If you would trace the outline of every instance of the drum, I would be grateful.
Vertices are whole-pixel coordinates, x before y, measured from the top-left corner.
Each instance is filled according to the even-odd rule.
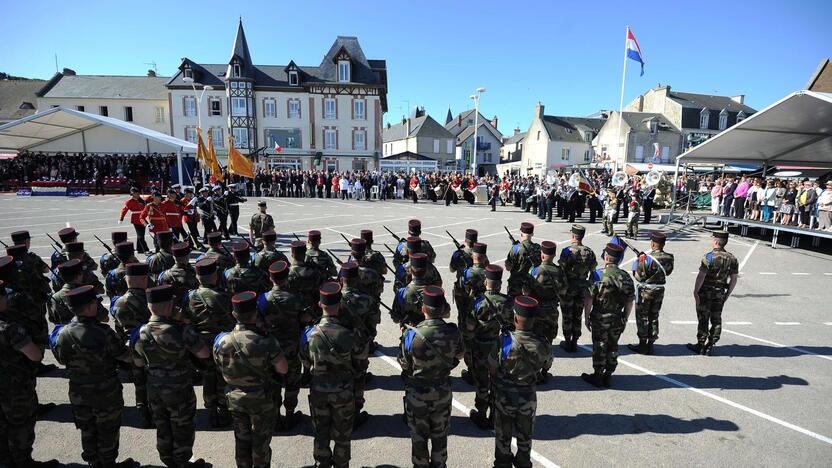
[[[487,187],[484,185],[478,185],[472,192],[474,196],[475,202],[487,203],[489,199]]]
[[[500,190],[499,193],[500,198],[503,203],[505,203],[508,199],[508,190]]]
[[[418,196],[416,197],[420,197],[422,193],[422,187],[417,185],[416,187],[411,190]]]
[[[439,185],[438,185],[434,187],[434,192],[435,192],[437,196],[442,196],[442,191],[443,193],[442,187]]]
[[[464,192],[461,186],[459,186],[453,189],[457,196],[461,199],[464,197]]]

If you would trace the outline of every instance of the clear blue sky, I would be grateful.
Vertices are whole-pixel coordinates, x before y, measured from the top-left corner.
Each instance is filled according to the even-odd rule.
[[[371,1],[212,1],[190,2],[145,0],[140,2],[30,1],[4,3],[0,23],[4,44],[0,51],[0,71],[29,77],[48,78],[54,73],[56,52],[59,66],[73,68],[80,74],[145,74],[149,61],[156,61],[160,75],[170,76],[185,56],[202,63],[227,62],[238,19],[242,15],[252,56],[256,64],[286,64],[291,58],[300,65],[317,65],[337,35],[357,35],[368,58],[387,59],[389,85],[387,121],[398,121],[409,106],[421,106],[442,123],[449,105],[455,113],[471,105],[468,97],[478,85],[489,88],[481,102],[481,112],[488,117],[499,115],[499,128],[508,135],[513,127],[528,128],[536,101],[544,102],[547,114],[579,116],[618,107],[626,25],[631,25],[647,61],[644,77],[639,77],[636,62],[629,62],[625,101],[661,82],[678,90],[729,95],[747,94],[747,104],[760,109],[804,85],[822,57],[832,57],[832,0],[782,1],[626,1],[565,2],[561,1]]]

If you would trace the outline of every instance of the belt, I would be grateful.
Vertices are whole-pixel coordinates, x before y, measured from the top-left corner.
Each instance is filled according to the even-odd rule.
[[[636,283],[638,288],[653,289],[663,289],[665,288],[665,284],[656,284],[648,283],[638,282]]]

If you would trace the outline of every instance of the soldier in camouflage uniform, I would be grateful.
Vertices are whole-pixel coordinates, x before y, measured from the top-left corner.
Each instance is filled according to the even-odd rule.
[[[217,287],[218,276],[217,261],[209,258],[201,260],[195,264],[195,272],[197,276],[199,287],[187,293],[188,303],[185,313],[186,318],[205,346],[210,348],[218,334],[229,331],[233,326],[230,296]],[[227,403],[222,393],[222,389],[225,384],[213,361],[209,359],[201,359],[201,366],[203,398],[205,407],[209,410],[211,424],[215,427],[222,427],[228,425]]]
[[[317,306],[319,293],[318,290],[323,281],[323,276],[315,264],[306,261],[306,244],[300,241],[296,241],[291,243],[290,247],[291,251],[291,261],[288,280],[289,288],[303,297],[305,307],[309,307],[312,315],[314,319],[320,317],[320,311]]]
[[[270,445],[275,424],[275,404],[273,394],[276,386],[271,373],[287,374],[288,364],[281,346],[273,334],[269,333],[259,325],[256,295],[250,291],[232,296],[233,315],[238,324],[229,332],[219,334],[213,344],[213,358],[227,383],[226,396],[233,421],[235,444],[235,458],[238,468],[267,468],[271,466],[271,452]]]
[[[527,296],[519,296],[514,299],[514,331],[504,331],[489,358],[489,364],[495,389],[494,404],[495,454],[494,468],[532,468],[530,457],[537,402],[535,386],[539,369],[549,366],[552,357],[549,345],[533,332],[537,301]],[[517,453],[512,455],[511,444],[512,436],[517,438]]]
[[[133,460],[129,459],[117,464],[120,431],[123,406],[122,387],[117,374],[117,361],[130,362],[130,351],[111,328],[97,319],[98,303],[94,289],[90,286],[83,286],[67,292],[65,299],[76,315],[72,322],[54,329],[50,338],[50,345],[57,361],[65,366],[69,373],[69,397],[76,426],[81,432],[82,457],[90,466],[99,467],[134,466]]]
[[[341,307],[339,317],[341,323],[353,332],[355,348],[354,353],[355,374],[354,379],[355,406],[354,427],[358,427],[368,420],[368,412],[362,411],[365,403],[364,392],[369,362],[370,344],[380,318],[378,314],[378,303],[375,298],[361,291],[358,287],[360,281],[358,264],[352,262],[341,264],[339,275],[342,288]]]
[[[110,307],[116,331],[123,343],[128,343],[131,336],[135,335],[140,327],[148,322],[150,315],[145,292],[148,286],[149,265],[142,263],[131,263],[126,265],[125,272],[125,278],[128,288],[125,294],[112,300]],[[139,413],[142,428],[151,428],[153,423],[147,401],[147,376],[144,368],[132,365],[130,369],[131,379],[135,387],[135,395],[136,407]]]
[[[616,189],[611,185],[609,185],[604,199],[603,226],[602,232],[610,236],[615,235],[614,222],[617,215],[617,210],[618,202]]]
[[[399,288],[395,293],[391,313],[390,311],[391,318],[394,322],[402,326],[407,325],[417,325],[423,318],[421,313],[422,305],[422,292],[427,285],[424,276],[428,263],[427,255],[423,253],[415,253],[410,255],[409,267],[413,276],[413,280],[405,287]]]
[[[471,354],[473,366],[472,371],[475,384],[475,408],[470,411],[469,416],[481,430],[493,427],[494,412],[493,405],[493,388],[489,371],[489,356],[497,345],[501,330],[513,330],[513,314],[512,310],[513,300],[500,292],[503,270],[499,265],[488,265],[485,274],[485,292],[475,298],[466,326],[473,334]]]
[[[258,207],[258,212],[252,215],[249,226],[249,240],[252,245],[255,245],[256,250],[258,251],[262,250],[263,246],[262,233],[271,230],[275,230],[275,224],[271,215],[266,213],[266,208],[267,206],[265,201],[259,201],[257,205]]]
[[[364,266],[374,269],[380,276],[384,277],[388,272],[387,264],[384,256],[381,252],[377,251],[372,248],[373,240],[373,231],[371,230],[365,229],[360,231],[360,238],[366,242],[366,248]],[[359,262],[361,266],[363,262]]]
[[[32,449],[35,438],[35,425],[37,417],[38,399],[30,369],[43,359],[43,348],[35,344],[30,336],[22,326],[14,322],[8,317],[9,303],[4,282],[0,279],[0,376],[0,423],[0,466],[25,467],[56,467],[59,463],[55,460],[40,462],[32,460]]]
[[[738,276],[738,262],[735,256],[724,249],[728,239],[728,231],[715,231],[713,235],[712,245],[714,249],[703,256],[695,283],[694,292],[698,322],[697,337],[697,343],[687,345],[690,350],[698,354],[710,355],[716,342],[720,339],[722,327],[722,313],[724,304],[735,288]]]
[[[131,338],[135,354],[134,361],[137,366],[147,368],[148,397],[156,430],[157,449],[161,460],[167,466],[180,468],[205,466],[204,460],[191,461],[195,436],[196,399],[191,382],[193,367],[188,356],[192,355],[202,360],[210,358],[211,353],[196,330],[173,319],[173,289],[169,284],[147,289],[147,302],[152,314],[148,323],[141,327],[136,336]]]
[[[341,288],[337,283],[329,282],[320,286],[320,305],[324,315],[317,324],[308,327],[302,334],[300,348],[301,358],[311,370],[312,378],[310,383],[309,403],[314,433],[314,447],[313,454],[317,466],[341,468],[349,466],[350,454],[350,446],[355,406],[353,385],[355,373],[355,362],[354,358],[355,340],[352,331],[343,325],[340,318]],[[334,448],[329,447],[332,440]]]
[[[154,278],[164,271],[173,267],[175,263],[175,259],[171,251],[173,243],[173,232],[169,229],[155,233],[155,239],[158,250],[147,257],[147,263],[150,267],[150,273]]]
[[[407,285],[412,281],[412,275],[409,269],[409,264],[405,261],[401,261],[397,267],[395,275],[394,288],[398,289]],[[424,277],[427,284],[442,287],[442,279],[440,274],[437,269],[428,256],[428,261]],[[427,253],[422,251],[423,244],[421,239],[417,237],[408,237],[405,246],[404,255],[408,256],[415,253]]]
[[[520,241],[513,244],[509,252],[505,261],[505,267],[510,273],[508,281],[508,289],[507,294],[512,297],[522,294],[522,287],[529,277],[528,273],[531,268],[540,264],[540,245],[532,241],[532,237],[534,232],[534,225],[530,223],[525,222],[520,225]]]
[[[224,271],[225,283],[229,294],[233,294],[248,291],[253,291],[258,294],[268,291],[272,287],[266,274],[259,269],[250,264],[251,253],[247,244],[237,243],[232,248],[233,254],[235,258],[236,265]]]
[[[270,265],[269,273],[273,286],[269,292],[259,295],[257,303],[258,309],[266,330],[280,343],[284,355],[288,363],[288,369],[281,381],[279,386],[274,389],[274,409],[277,429],[290,430],[299,422],[301,413],[296,411],[301,380],[301,364],[299,354],[299,344],[301,332],[311,320],[309,309],[301,296],[288,286],[289,267],[287,263],[279,260]],[[285,406],[285,416],[281,417],[280,412],[281,406]]]
[[[667,235],[655,230],[651,235],[651,252],[647,255],[640,256],[633,263],[633,275],[636,282],[636,297],[635,314],[639,345],[627,344],[630,349],[641,354],[654,354],[654,342],[658,339],[659,323],[659,315],[663,301],[666,278],[672,273],[674,266],[674,256],[664,251]]]
[[[100,269],[103,275],[106,275],[111,270],[116,268],[120,262],[114,252],[107,251],[99,258]],[[112,247],[122,242],[126,242],[128,239],[128,233],[124,231],[113,231],[111,234]]]
[[[64,249],[60,252],[53,253],[51,257],[51,266],[53,269],[59,264],[74,257],[67,252],[66,243],[77,242],[79,233],[73,227],[68,227],[58,231],[59,240],[64,243]],[[79,254],[82,261],[87,270],[93,272],[97,270],[98,266],[92,258],[85,252]]]
[[[20,259],[21,263],[20,271],[25,275],[22,280],[27,286],[33,299],[39,306],[40,311],[48,308],[52,290],[50,292],[49,279],[43,275],[50,272],[49,266],[34,252],[30,251],[31,245],[31,239],[28,231],[17,231],[11,233],[10,237],[15,247],[24,249],[23,254]],[[7,250],[7,255],[14,255]]]
[[[485,273],[488,265],[487,250],[487,244],[477,242],[472,245],[472,266],[464,270],[457,283],[457,288],[464,293],[463,301],[467,304],[463,314],[458,319],[465,346],[464,362],[467,368],[462,370],[461,376],[469,385],[476,386],[477,384],[470,370],[473,366],[472,361],[473,338],[474,332],[470,330],[466,322],[470,320],[476,322],[472,315],[472,305],[475,299],[485,291]]]
[[[323,278],[328,280],[336,277],[338,272],[336,267],[331,257],[327,253],[320,251],[321,233],[317,230],[310,230],[307,235],[307,241],[306,262],[317,266]]]
[[[565,339],[559,345],[566,351],[572,353],[577,352],[577,342],[582,332],[582,315],[584,307],[584,302],[589,293],[589,277],[597,266],[597,261],[593,250],[582,243],[586,231],[584,227],[574,223],[571,228],[571,244],[562,249],[558,262],[559,265],[566,276],[567,284],[567,290],[560,300],[562,315],[562,332]]]
[[[348,263],[352,262],[358,264],[358,271],[359,279],[356,287],[364,293],[370,295],[377,301],[379,301],[384,288],[384,278],[372,264],[367,255],[367,245],[365,239],[351,239],[350,244],[351,252]],[[378,305],[374,309],[379,310]],[[375,336],[375,330],[372,335]]]
[[[628,218],[626,226],[626,235],[631,238],[636,238],[638,234],[638,222],[641,211],[641,193],[639,189],[631,188],[629,194],[629,209]]]
[[[99,279],[93,270],[89,270],[83,261],[85,253],[83,242],[74,241],[65,244],[65,249],[69,260],[75,259],[81,261],[83,274],[79,285],[81,284],[94,286],[98,294],[103,294],[105,290],[104,286]],[[57,272],[57,267],[53,271],[51,277],[51,286],[54,293],[58,291],[64,286],[64,279]],[[67,261],[61,257],[59,265]],[[106,276],[106,273],[102,271],[102,274]]]
[[[275,244],[277,236],[274,230],[269,230],[262,233],[263,249],[252,254],[252,265],[263,272],[263,273],[268,275],[270,266],[277,261],[283,261],[289,263],[288,259],[284,253],[277,250]]]
[[[209,244],[209,249],[203,254],[196,259],[197,261],[208,258],[214,258],[217,262],[217,270],[219,271],[221,279],[219,283],[224,285],[224,277],[223,275],[226,270],[234,266],[234,259],[222,243],[222,233],[216,232],[212,232],[207,235],[207,239]]]
[[[594,374],[583,373],[580,378],[597,387],[609,387],[612,375],[618,365],[618,342],[621,334],[624,330],[634,304],[634,284],[629,274],[618,267],[624,255],[624,247],[610,242],[605,248],[604,253],[605,266],[594,271],[589,293],[584,302],[585,324],[592,335],[593,349],[592,362]]]
[[[468,294],[462,286],[461,279],[466,269],[473,266],[472,249],[478,238],[478,232],[473,229],[466,229],[465,236],[464,245],[454,251],[451,257],[449,267],[449,271],[456,274],[456,280],[454,284],[452,293],[457,310],[457,323],[462,326],[463,316],[467,314],[470,306],[470,302]]]
[[[428,285],[424,290],[421,310],[424,320],[414,327],[408,325],[402,336],[398,361],[405,376],[405,414],[411,433],[412,450],[411,459],[414,467],[445,467],[447,460],[447,440],[449,432],[452,397],[450,373],[459,363],[464,351],[462,337],[457,326],[444,320],[449,317],[450,307],[445,300],[443,288]]]
[[[52,295],[50,299],[51,303],[47,310],[49,320],[54,324],[65,324],[70,322],[74,318],[74,314],[64,300],[65,294],[74,288],[86,285],[93,286],[97,294],[103,293],[103,287],[96,277],[93,283],[85,282],[85,278],[89,276],[86,271],[83,271],[83,266],[80,260],[76,259],[72,259],[59,265],[56,269],[64,284],[60,290]],[[99,320],[106,323],[108,319],[107,311],[103,305],[99,305]],[[94,273],[89,275],[95,277]]]
[[[421,222],[415,218],[408,221],[408,235],[400,240],[394,252],[393,263],[394,268],[398,268],[401,263],[407,262],[410,253],[407,242],[410,237],[419,238],[420,245],[417,252],[425,253],[428,257],[429,263],[434,264],[436,256],[435,252],[429,241],[420,238],[421,232]]]
[[[108,297],[113,301],[114,297],[123,295],[127,290],[127,286],[124,277],[124,269],[127,264],[137,262],[134,253],[134,246],[132,242],[123,242],[115,245],[115,253],[120,262],[118,266],[107,273],[105,279],[105,290]]]
[[[191,250],[190,244],[186,242],[181,242],[171,246],[171,253],[174,257],[175,263],[172,267],[164,271],[159,274],[156,283],[159,285],[168,284],[172,286],[174,291],[174,303],[178,310],[182,310],[188,308],[188,292],[199,287],[195,269],[189,262]]]

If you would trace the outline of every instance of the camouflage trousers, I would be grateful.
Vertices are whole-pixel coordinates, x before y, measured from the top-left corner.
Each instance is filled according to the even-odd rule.
[[[472,304],[470,298],[461,290],[455,286],[453,294],[457,309],[457,323],[462,335],[464,346],[464,351],[463,360],[467,369],[472,369],[472,358],[471,349],[473,334],[467,329],[466,322],[470,318]]]
[[[224,391],[226,384],[221,371],[218,368],[213,358],[210,357],[200,360],[200,368],[202,379],[202,390],[204,407],[208,409],[214,409],[218,407],[227,408],[227,402]],[[200,337],[203,343],[211,350],[216,334],[208,333],[201,333]]]
[[[507,295],[512,298],[522,294],[522,289],[526,281],[527,274],[520,272],[515,273],[511,273],[508,280],[508,284]]]
[[[114,463],[118,455],[119,447],[119,437],[123,407],[122,387],[119,381],[113,380],[99,384],[81,385],[75,385],[70,381],[69,394],[75,425],[81,431],[82,459],[91,464],[103,464]]]
[[[514,386],[498,382],[495,388],[495,461],[493,467],[498,468],[528,468],[532,467],[530,456],[537,401],[534,386]],[[511,442],[512,436],[517,438],[517,455],[512,455]]]
[[[658,337],[659,327],[659,315],[663,300],[664,292],[664,288],[656,288],[640,287],[639,292],[639,302],[636,303],[635,310],[635,318],[637,326],[637,335],[640,340],[656,341]]]
[[[412,446],[411,458],[414,467],[445,467],[447,459],[447,442],[450,426],[450,417],[452,402],[452,395],[450,384],[446,382],[432,387],[407,385],[405,389],[405,411],[408,425],[410,429]],[[430,442],[430,450],[427,443]]]
[[[38,399],[33,380],[27,380],[12,385],[0,387],[0,466],[5,466],[6,463],[22,466],[31,458],[33,444],[35,440],[36,411],[38,404]]]
[[[703,344],[707,341],[715,343],[720,339],[722,327],[722,313],[725,300],[725,290],[721,288],[715,288],[704,286],[699,290],[699,304],[696,308],[698,321],[697,336],[698,343]]]
[[[277,412],[274,403],[274,398],[270,391],[261,389],[254,391],[243,391],[239,389],[233,389],[227,393],[235,440],[235,460],[238,468],[250,468],[269,467],[271,463],[271,450],[270,445],[275,424]]]
[[[130,371],[131,379],[135,388],[135,399],[137,408],[147,407],[147,376],[145,368],[140,368],[134,365],[130,365]]]
[[[353,388],[332,392],[322,392],[314,389],[314,377],[309,396],[309,404],[314,434],[313,454],[316,464],[321,466],[348,467],[351,456],[350,448],[355,406]],[[334,447],[330,448],[330,442],[334,442]]]
[[[157,449],[162,462],[167,465],[176,465],[185,463],[191,458],[195,434],[196,399],[193,387],[156,386],[151,382],[148,387],[148,394],[153,420],[156,430]]]
[[[629,218],[626,225],[626,232],[629,236],[634,237],[638,236],[639,224],[638,222],[640,215],[638,212],[632,212],[632,210],[629,214]]]
[[[584,307],[582,290],[579,295],[571,286],[569,292],[561,299],[560,304],[562,315],[562,333],[567,340],[571,339],[576,340],[581,336],[583,323],[582,317]]]
[[[366,375],[369,365],[369,351],[370,343],[366,342],[362,347],[360,352],[354,353],[355,373],[353,384],[355,407],[355,413],[357,414],[363,409],[365,402],[364,391],[365,393],[365,383]]]
[[[613,211],[608,210],[604,213],[603,220],[603,232],[612,237],[615,233],[613,220],[613,216],[615,213],[614,209]]]
[[[475,392],[475,407],[480,414],[485,415],[486,411],[490,408],[493,415],[493,393],[488,361],[489,355],[496,345],[496,341],[486,341],[474,340],[472,348],[473,366],[472,372],[476,383]]]
[[[282,405],[285,409],[285,415],[293,414],[298,403],[298,398],[301,382],[302,364],[296,348],[286,350],[285,354],[288,364],[288,372],[279,378],[281,385],[274,393],[274,405],[275,415],[279,414]]]
[[[595,370],[601,370],[610,373],[614,372],[618,363],[618,344],[620,336],[624,330],[625,326],[623,312],[605,313],[593,313],[591,317],[593,350],[592,353],[592,365]]]

